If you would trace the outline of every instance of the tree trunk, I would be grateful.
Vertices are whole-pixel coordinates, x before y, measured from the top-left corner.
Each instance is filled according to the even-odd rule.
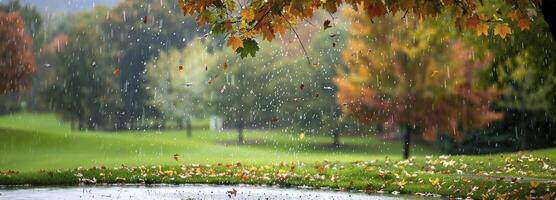
[[[239,120],[237,124],[238,134],[238,144],[244,144],[244,140],[243,129],[244,127],[243,120]]]
[[[401,131],[403,131],[404,137],[404,141],[403,139],[404,144],[403,149],[403,157],[404,159],[408,159],[410,155],[410,151],[411,133],[411,127],[408,125],[404,125],[401,127]]]
[[[188,118],[186,120],[186,127],[187,137],[190,138],[192,137],[192,127],[191,120],[192,119]]]
[[[340,132],[338,128],[337,127],[333,129],[333,134],[332,132],[333,140],[333,146],[337,148],[338,147],[340,146]]]
[[[183,129],[183,118],[176,118],[176,125],[178,129]]]
[[[549,25],[550,31],[554,40],[556,41],[556,1],[552,0],[543,0],[541,4],[541,12],[543,13],[544,19],[547,23]]]

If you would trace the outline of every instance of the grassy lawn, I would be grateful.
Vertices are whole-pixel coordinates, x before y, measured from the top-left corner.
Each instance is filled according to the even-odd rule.
[[[0,169],[12,169],[22,171],[33,171],[41,169],[64,169],[80,167],[90,167],[103,165],[109,167],[119,166],[122,164],[131,166],[156,164],[169,165],[199,163],[232,162],[240,161],[249,164],[263,164],[284,161],[293,161],[312,162],[326,160],[347,162],[357,160],[383,159],[387,156],[396,159],[401,157],[401,143],[380,141],[367,137],[344,137],[340,139],[345,143],[345,147],[337,149],[330,148],[331,139],[329,137],[307,135],[303,140],[299,139],[298,133],[283,133],[276,131],[246,131],[246,145],[235,145],[237,133],[233,131],[219,133],[201,129],[194,129],[193,138],[187,138],[185,131],[178,130],[113,132],[88,132],[70,131],[69,124],[61,122],[52,114],[18,114],[0,117]],[[434,150],[420,146],[414,146],[413,153],[420,156],[435,154]],[[173,158],[173,154],[181,154],[180,160],[176,162]]]
[[[300,140],[298,133],[281,133],[277,131],[247,131],[246,136],[247,145],[235,145],[236,132],[217,133],[201,129],[194,129],[193,138],[187,138],[185,132],[176,130],[154,131],[107,132],[78,132],[69,130],[69,125],[61,122],[52,115],[17,114],[17,115],[0,117],[0,181],[0,185],[76,185],[80,183],[169,183],[173,184],[188,183],[233,184],[237,183],[322,187],[344,190],[355,190],[369,192],[432,193],[455,197],[494,198],[522,198],[526,196],[544,196],[553,199],[556,188],[556,149],[548,149],[529,152],[476,156],[460,156],[442,157],[431,148],[416,146],[412,149],[416,159],[400,161],[401,143],[379,141],[370,137],[342,137],[345,148],[333,149],[329,148],[330,138],[310,135]],[[181,155],[177,162],[172,155],[177,153]]]

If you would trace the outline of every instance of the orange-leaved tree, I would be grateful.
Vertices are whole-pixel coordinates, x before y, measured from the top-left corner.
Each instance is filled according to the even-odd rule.
[[[25,24],[22,18],[15,12],[8,13],[0,12],[0,94],[4,94],[25,89],[31,82],[30,78],[35,69],[35,62],[32,50],[32,40],[25,30]]]
[[[480,35],[488,35],[492,33],[504,38],[514,30],[522,30],[529,29],[529,23],[537,17],[537,11],[542,12],[545,20],[550,26],[553,37],[556,33],[556,13],[553,12],[556,7],[556,1],[550,0],[497,0],[485,2],[481,0],[351,0],[259,0],[245,1],[223,0],[178,0],[178,4],[185,15],[195,15],[198,26],[208,25],[214,34],[226,34],[228,38],[228,45],[243,57],[249,55],[254,56],[258,48],[255,37],[259,35],[264,40],[272,41],[278,34],[284,35],[287,29],[292,29],[297,24],[313,17],[314,13],[320,10],[333,14],[343,5],[348,5],[360,10],[373,20],[389,14],[403,13],[421,18],[434,17],[444,13],[451,16],[453,23],[458,27],[470,29]],[[333,25],[329,19],[323,22],[324,29]]]
[[[410,135],[412,130],[419,130],[427,142],[435,141],[437,131],[442,130],[460,142],[466,129],[483,126],[492,121],[501,118],[501,114],[489,110],[489,104],[501,93],[493,87],[479,87],[473,84],[474,74],[490,62],[489,54],[479,55],[459,41],[450,39],[446,33],[432,24],[422,22],[414,17],[386,16],[371,23],[371,19],[363,12],[346,9],[346,15],[352,22],[346,47],[342,53],[342,58],[348,67],[348,71],[338,76],[335,81],[338,87],[337,102],[342,108],[344,116],[352,117],[365,122],[376,122],[380,123],[391,122],[400,126],[400,130],[405,132],[404,141],[404,158],[409,156]]]

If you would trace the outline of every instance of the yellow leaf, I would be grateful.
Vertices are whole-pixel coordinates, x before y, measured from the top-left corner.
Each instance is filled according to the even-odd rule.
[[[433,186],[436,186],[440,184],[440,182],[439,178],[435,178],[437,179],[429,179],[429,180]]]
[[[241,47],[243,47],[243,41],[237,37],[233,36],[232,36],[228,38],[227,46],[232,48],[234,51]]]
[[[244,9],[243,9],[241,13],[241,19],[246,22],[251,22],[254,18],[255,14],[254,14],[253,10],[252,10],[248,8]]]
[[[531,181],[530,184],[533,189],[538,187],[540,183],[537,181]]]
[[[402,181],[398,181],[396,184],[402,188],[404,188],[404,186],[408,183],[404,180],[400,180]]]
[[[521,30],[526,30],[530,29],[530,23],[528,19],[523,19],[525,18],[521,19],[518,22],[518,26],[520,29]]]
[[[302,131],[299,136],[299,139],[302,140],[304,139],[305,135],[304,131],[303,133]]]
[[[483,23],[478,23],[480,24],[476,25],[475,31],[476,29],[476,34],[479,36],[483,35],[487,36],[489,32],[489,26],[487,24]]]
[[[508,34],[511,34],[511,30],[510,27],[504,24],[497,24],[495,28],[494,29],[494,33],[495,35],[499,35],[501,38],[505,38]]]

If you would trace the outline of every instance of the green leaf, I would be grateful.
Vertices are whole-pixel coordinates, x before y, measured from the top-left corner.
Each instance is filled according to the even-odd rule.
[[[250,55],[253,57],[255,57],[256,53],[259,49],[258,43],[254,40],[249,38],[245,39],[243,39],[243,47],[236,49],[236,53],[240,54],[241,58],[244,58]]]

